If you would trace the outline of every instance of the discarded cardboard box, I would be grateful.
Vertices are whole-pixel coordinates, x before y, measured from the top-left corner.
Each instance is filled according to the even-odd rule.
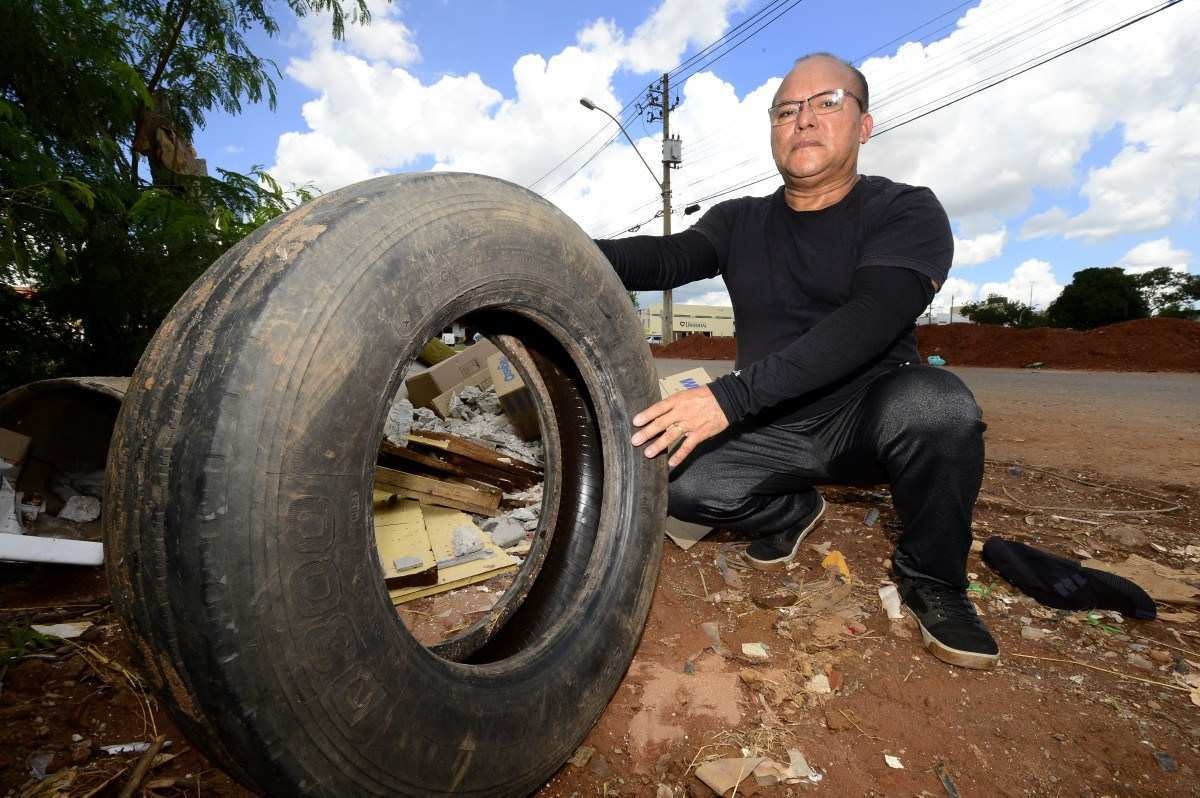
[[[443,419],[448,418],[451,400],[453,396],[461,392],[464,387],[473,386],[482,388],[491,385],[492,379],[489,369],[483,369],[434,398],[430,406],[439,417]]]
[[[15,468],[7,475],[15,484],[17,472],[26,459],[31,442],[31,438],[20,433],[4,428],[0,428],[0,458]]]
[[[436,397],[487,368],[487,357],[498,350],[488,339],[483,339],[454,356],[438,363],[425,371],[414,375],[405,381],[409,400],[415,407],[429,407]]]
[[[522,440],[532,440],[540,437],[540,425],[537,411],[530,392],[523,382],[513,365],[503,353],[495,353],[488,357],[487,364],[502,410]]]
[[[659,379],[661,396],[664,399],[676,393],[700,387],[709,383],[712,380],[704,368],[696,368]]]

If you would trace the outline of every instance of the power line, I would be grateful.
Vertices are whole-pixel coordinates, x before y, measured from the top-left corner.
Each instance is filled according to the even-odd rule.
[[[1167,0],[1167,2],[1130,17],[1104,30],[1081,38],[1061,47],[1028,60],[1017,66],[1016,71],[994,79],[986,78],[965,88],[979,87],[956,97],[957,91],[920,106],[916,110],[949,97],[953,98],[919,114],[873,132],[873,138],[883,135],[999,85],[1140,22],[1182,2],[1182,0]],[[689,204],[703,203],[753,186],[778,176],[778,171],[771,171],[753,177],[738,184],[693,200]],[[901,114],[892,119],[898,119],[905,114]]]
[[[898,42],[907,40],[907,37],[930,24],[966,6],[979,2],[979,0],[966,0],[944,12],[923,22],[919,25],[889,41],[875,48],[854,60],[854,64],[860,64],[869,57],[888,47]],[[945,28],[943,27],[933,32],[936,33]]]
[[[777,13],[739,40],[701,65],[692,69],[677,79],[684,82],[691,76],[717,62],[736,49],[787,13],[804,0],[792,0],[789,4]]]
[[[764,6],[679,65],[669,73],[672,78],[686,67],[713,49],[720,46],[742,28],[753,23],[764,15],[788,0],[769,0]],[[607,123],[574,150],[537,179],[525,186],[532,189],[567,163],[603,133],[608,127]],[[546,194],[552,194],[577,174],[618,136],[614,135],[569,175],[565,180],[561,181]],[[622,120],[622,125],[632,121],[633,115],[626,121],[625,114],[636,102],[632,100],[621,109],[618,115]],[[636,94],[638,98],[654,84],[650,83]],[[793,5],[803,0],[793,0]]]

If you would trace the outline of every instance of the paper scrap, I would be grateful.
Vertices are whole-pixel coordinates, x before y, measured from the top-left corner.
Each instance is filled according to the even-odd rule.
[[[886,765],[893,769],[905,769],[904,766],[898,757],[891,755],[885,754],[884,757]]]

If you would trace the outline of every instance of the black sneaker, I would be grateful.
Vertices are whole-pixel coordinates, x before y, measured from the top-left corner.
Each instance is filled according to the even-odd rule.
[[[800,544],[809,533],[816,527],[823,517],[826,507],[825,499],[817,494],[818,504],[810,516],[791,530],[763,537],[752,542],[747,549],[744,556],[748,563],[754,568],[767,571],[782,569],[795,558]]]
[[[991,669],[999,661],[999,649],[994,639],[979,618],[965,591],[926,579],[900,578],[898,588],[905,606],[918,622],[926,648],[937,658],[947,663],[973,669]]]

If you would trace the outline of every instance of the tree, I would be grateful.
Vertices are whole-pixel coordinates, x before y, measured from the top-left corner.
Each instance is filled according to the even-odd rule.
[[[992,294],[982,301],[963,305],[959,310],[961,315],[978,324],[1018,327],[1027,327],[1044,326],[1045,322],[1044,314],[1040,313],[1030,306],[1020,302],[1011,300],[1003,296]]]
[[[1133,276],[1126,274],[1123,269],[1116,267],[1082,269],[1074,274],[1072,281],[1049,307],[1046,313],[1052,326],[1086,329],[1149,316],[1149,307]]]
[[[191,146],[192,135],[214,108],[237,114],[243,102],[274,101],[276,66],[250,52],[244,36],[257,27],[272,35],[278,27],[261,0],[41,0],[0,0],[0,29],[6,32],[0,53],[0,375],[0,390],[30,379],[72,373],[128,374],[169,307],[209,264],[241,237],[309,195],[303,191],[288,192],[256,168],[246,175],[222,171],[211,177]],[[294,13],[331,12],[335,36],[340,34],[348,16],[339,0],[287,0]],[[367,21],[366,0],[346,0],[350,21]]]
[[[1143,273],[1132,275],[1132,279],[1152,312],[1159,315],[1193,318],[1200,314],[1193,306],[1200,298],[1200,276],[1190,274],[1167,267],[1160,267]]]

